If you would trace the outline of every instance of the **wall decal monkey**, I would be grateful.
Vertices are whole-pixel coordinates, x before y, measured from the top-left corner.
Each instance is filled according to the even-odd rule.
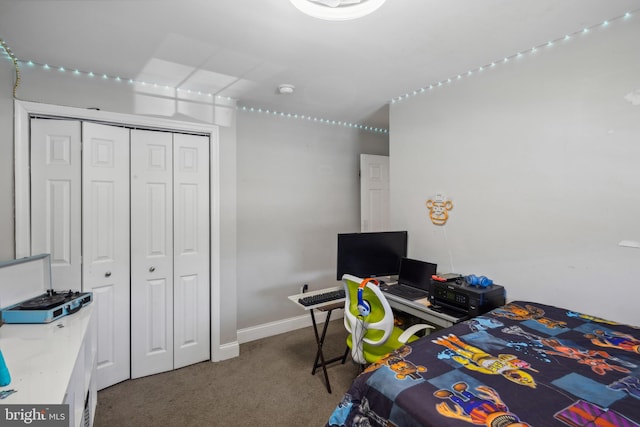
[[[429,211],[429,216],[433,224],[438,225],[442,225],[446,224],[449,216],[448,212],[453,208],[453,204],[451,200],[447,200],[442,194],[437,194],[433,199],[429,199],[426,203],[426,205]]]

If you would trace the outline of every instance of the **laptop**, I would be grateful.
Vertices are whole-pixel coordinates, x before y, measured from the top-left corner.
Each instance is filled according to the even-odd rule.
[[[437,264],[427,262],[408,258],[401,258],[398,280],[398,284],[381,287],[381,290],[385,293],[401,297],[410,300],[418,300],[429,296],[430,285],[432,276],[436,274]]]

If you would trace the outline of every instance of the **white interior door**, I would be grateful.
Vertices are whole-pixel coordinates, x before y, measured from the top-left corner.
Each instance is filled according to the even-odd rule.
[[[157,131],[131,130],[131,197],[132,201],[131,218],[131,377],[135,378],[173,369],[173,191],[173,164],[172,133]]]
[[[174,134],[174,286],[174,369],[209,359],[210,355],[209,286],[209,160],[209,137],[180,134]]]
[[[102,389],[130,378],[130,259],[129,208],[129,129],[92,123],[82,123],[83,147],[82,154],[83,162],[82,181],[83,267],[82,272],[83,290],[94,292],[94,315],[97,322],[97,388]]]
[[[31,119],[31,166],[31,254],[51,253],[52,284],[55,289],[81,289],[81,135],[80,122],[75,120]]]
[[[361,232],[388,231],[390,226],[389,181],[389,156],[360,154],[361,201]]]

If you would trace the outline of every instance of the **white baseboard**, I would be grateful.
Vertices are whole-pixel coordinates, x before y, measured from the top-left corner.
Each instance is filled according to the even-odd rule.
[[[308,314],[303,315],[264,324],[241,329],[237,331],[238,341],[240,344],[288,332],[302,328],[312,326],[311,316]],[[326,317],[326,312],[314,311],[315,319],[319,326],[323,323]],[[332,314],[332,320],[342,319],[343,315],[341,311],[336,310]]]
[[[216,362],[229,359],[234,358],[239,356],[239,345],[238,341],[234,341],[229,343],[221,344],[218,348],[214,353],[211,360],[212,362]]]
[[[240,356],[240,344],[288,332],[307,327],[312,326],[311,318],[310,314],[306,314],[290,318],[241,329],[237,331],[237,341],[221,344],[215,352],[214,356],[211,361],[215,362],[234,358]],[[326,318],[326,312],[315,311],[315,315],[316,321],[320,328]],[[341,320],[343,316],[342,312],[332,314],[332,320]]]

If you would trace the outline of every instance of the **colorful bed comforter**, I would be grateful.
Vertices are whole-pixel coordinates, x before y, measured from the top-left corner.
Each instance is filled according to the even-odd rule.
[[[532,302],[515,301],[481,316],[433,333],[388,355],[356,378],[330,417],[327,426],[402,426],[462,427],[474,425],[496,427],[549,427],[553,426],[590,427],[640,427],[640,328],[621,324],[564,309]]]

